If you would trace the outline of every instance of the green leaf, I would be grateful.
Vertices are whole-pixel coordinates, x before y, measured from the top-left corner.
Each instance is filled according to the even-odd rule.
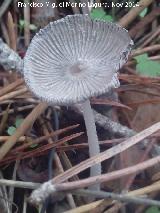
[[[141,17],[143,18],[147,13],[148,11],[148,8],[146,8],[139,14],[140,16]]]
[[[33,24],[30,24],[29,27],[29,29],[34,31],[37,30],[37,26]]]
[[[98,19],[106,21],[113,21],[113,19],[111,15],[107,15],[103,9],[101,8],[94,8],[93,10],[92,8],[91,14],[91,18],[94,19]]]
[[[38,146],[38,144],[34,144],[30,145],[30,148],[34,148]]]
[[[24,26],[28,23],[23,20],[20,20],[19,22],[19,26],[20,28],[24,28]],[[29,24],[29,29],[34,31],[37,30],[37,26],[33,24]]]
[[[102,20],[113,22],[113,19],[111,15],[105,15]]]
[[[24,20],[20,20],[19,23],[19,24],[22,28],[23,26],[24,28],[25,22]]]
[[[91,12],[91,16],[93,19],[97,19],[95,18],[99,19],[104,18],[102,17],[106,15],[103,9],[101,8],[94,8],[94,10],[93,8]]]
[[[17,129],[19,126],[20,126],[24,119],[22,118],[16,118],[15,125]]]
[[[153,206],[149,208],[144,212],[147,213],[160,213],[160,211],[158,207],[154,206]]]
[[[149,59],[147,54],[141,54],[143,55],[136,56],[135,59],[137,60],[137,64],[136,68],[139,73],[143,75],[153,77],[160,76],[160,66],[158,62],[154,61],[153,61]]]
[[[16,130],[17,129],[13,126],[10,126],[7,130],[8,135],[10,135],[10,136],[14,134]]]

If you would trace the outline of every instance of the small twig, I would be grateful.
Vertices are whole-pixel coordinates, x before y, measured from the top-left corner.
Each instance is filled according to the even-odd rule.
[[[156,60],[154,61],[160,60],[160,55],[155,56],[149,57],[150,60]]]
[[[34,140],[28,144],[29,143],[25,144],[25,145],[22,149],[22,146],[20,149],[20,145],[17,149],[16,147],[17,151],[19,150],[19,151],[27,147],[28,147],[33,144],[41,143],[42,141],[47,140],[47,139],[56,135],[58,135],[66,132],[79,126],[79,124],[75,125],[69,126],[68,127],[58,130],[47,135],[43,136],[40,137]],[[3,142],[7,141],[8,140],[10,136],[0,136],[0,143]],[[23,142],[29,138],[30,137],[22,136],[22,138],[21,136],[17,142],[21,142],[19,143]],[[121,140],[122,142],[122,139]]]
[[[9,6],[11,4],[12,0],[7,0],[3,1],[3,2],[0,8],[0,20],[4,14]]]
[[[59,141],[54,148],[55,149],[59,152],[61,153],[62,151],[66,151],[74,149],[74,150],[77,149],[88,147],[88,145],[86,144],[82,144],[82,147],[80,143],[79,147],[78,145],[62,145],[62,143],[64,143],[66,139],[67,139],[68,142],[69,138],[68,136],[68,138],[64,138],[62,139],[64,140]],[[31,156],[38,156],[43,155],[48,153],[48,151],[51,147],[50,145],[46,145],[42,147],[41,150],[37,149],[34,151],[29,151],[22,153],[24,154],[19,157],[21,159],[29,158],[27,157]],[[18,152],[17,148],[14,153],[14,149],[9,153],[13,153],[13,155],[10,155],[10,156],[3,159],[0,163],[0,165],[4,165],[12,162],[16,160],[15,159],[18,157],[15,154],[17,150],[17,154]],[[105,142],[99,144],[105,145],[103,144],[107,144],[106,142],[104,143]],[[78,135],[78,138],[81,134],[79,135],[79,134],[75,136],[77,137]],[[30,139],[27,136],[26,140]],[[70,137],[73,138],[73,135]],[[21,138],[24,140],[26,139]]]
[[[30,189],[34,189],[38,188],[41,184],[39,183],[28,182],[22,181],[18,181],[12,180],[2,179],[1,177],[0,181],[0,185],[3,186],[8,186],[16,188]]]
[[[7,22],[8,32],[10,43],[10,45],[9,45],[11,49],[13,49],[15,52],[17,48],[17,40],[15,30],[15,28],[12,15],[9,11],[8,13]]]
[[[137,38],[136,37],[137,42],[136,40],[136,43],[134,45],[135,50],[136,48],[140,48],[143,43],[149,38],[150,38],[150,37],[152,34],[152,32],[148,32],[147,34],[146,32],[146,35],[143,34],[142,38],[141,35],[138,40],[137,40]],[[142,31],[144,32],[144,30]],[[138,35],[139,37],[139,34]]]
[[[17,188],[35,189],[36,189],[42,185],[39,183],[28,182],[20,181],[8,180],[4,179],[0,179],[0,185],[7,186],[11,186]],[[131,198],[134,196],[138,196],[143,195],[154,192],[159,191],[160,187],[160,181],[158,181],[153,184],[149,186],[132,191],[131,191],[127,193],[122,195],[122,196],[126,196]],[[85,190],[75,190],[70,192],[73,193],[73,194],[77,192],[77,191],[81,192],[83,191],[85,195]],[[104,201],[102,199],[101,201],[97,201],[99,205],[102,202]],[[117,198],[112,198],[115,199]],[[113,193],[112,194],[113,196]]]
[[[160,122],[159,122],[155,124],[132,137],[117,145],[91,158],[81,162],[80,164],[73,167],[62,174],[54,178],[54,181],[64,182],[65,181],[69,178],[94,165],[112,157],[127,149],[136,144],[160,129]]]
[[[20,137],[24,135],[24,134],[28,129],[29,128],[31,127],[39,115],[47,108],[47,104],[45,103],[42,103],[38,104],[35,108],[25,119],[20,126],[13,135],[9,137],[10,138],[6,141],[7,142],[3,144],[0,149],[0,160],[4,159],[3,158],[15,144]]]
[[[1,211],[7,213],[11,213],[10,210],[10,204],[11,204],[8,199],[8,196],[7,187],[3,185],[1,185],[0,188],[0,207]],[[0,172],[0,179],[3,179],[3,175],[1,171]]]
[[[23,207],[23,212],[21,213],[27,213],[27,198],[26,194],[24,194],[24,198]]]
[[[147,148],[146,149],[139,162],[141,163],[142,162],[145,160],[148,154],[152,148],[154,143],[155,143],[155,139],[152,139],[150,143],[149,143]],[[129,189],[133,182],[137,174],[136,172],[135,175],[134,173],[131,177],[130,175],[127,181],[126,182],[124,191],[125,190],[129,190]]]
[[[133,173],[143,171],[143,170],[153,166],[156,164],[160,163],[160,156],[153,158],[144,162],[130,167],[105,174],[88,178],[82,180],[65,183],[58,183],[54,184],[54,179],[44,183],[39,188],[32,192],[30,199],[32,203],[40,204],[40,203],[44,202],[44,201],[50,194],[62,191],[68,191],[82,188],[87,187],[93,184],[98,184],[119,178],[126,176]]]
[[[45,140],[46,140],[50,139],[59,135],[75,128],[79,126],[80,125],[71,125],[73,126],[69,126],[65,128],[57,130],[48,134],[45,133],[45,136],[42,136],[36,139],[31,141],[32,142],[28,142],[27,144],[20,145],[22,146],[17,147],[10,152],[15,153],[17,152],[17,153],[27,148],[28,147],[29,147],[34,144],[38,144],[44,141]],[[55,143],[54,144],[55,146],[59,144],[57,143],[60,141],[58,141]],[[52,144],[53,144],[53,143],[49,143]]]
[[[133,110],[131,108],[126,105],[123,104],[117,101],[113,101],[108,99],[93,98],[91,100],[91,104],[99,105],[103,105],[114,106],[128,109],[129,110]]]
[[[134,102],[128,103],[126,104],[132,107],[136,107],[140,105],[152,104],[156,103],[154,104],[159,103],[160,103],[160,99],[154,99],[156,98],[152,99],[148,99],[141,101]]]
[[[23,106],[21,107],[17,107],[16,110],[12,109],[8,110],[8,114],[11,114],[16,112],[20,112],[32,109],[36,106],[32,104],[32,105]],[[1,114],[0,112],[0,116],[3,116],[5,114],[4,110]],[[1,139],[0,140],[1,143]],[[1,135],[0,137],[1,138]]]
[[[139,22],[133,27],[131,29],[129,32],[129,33],[132,38],[134,38],[137,34],[137,32],[139,37],[142,33],[143,34],[142,28],[143,29],[144,29],[146,25],[150,24],[154,19],[160,15],[160,8],[156,8],[153,10]]]
[[[132,52],[131,55],[133,57],[143,54],[149,52],[156,51],[160,50],[160,45],[158,44],[150,46],[140,49],[138,49]]]
[[[60,183],[59,186],[64,188],[64,184],[66,188],[66,184],[60,182],[63,182],[67,180],[74,175],[75,175],[88,168],[105,160],[110,158],[123,151],[134,145],[145,138],[152,134],[160,129],[160,122],[156,124],[155,124],[139,133],[138,134],[123,142],[93,157],[80,163],[80,164],[73,167],[62,174],[59,175],[52,180],[48,182],[45,183],[44,187],[41,187],[40,191],[38,190],[34,193],[33,194],[33,200],[34,200],[42,199],[39,196],[46,190],[48,190],[49,191],[44,193],[44,196],[48,196],[48,192],[49,193],[56,190],[54,183]],[[155,163],[159,163],[160,158],[159,156],[157,157],[152,159],[146,162],[139,164],[139,169],[141,170],[148,167],[154,165]],[[95,183],[94,184],[105,179],[106,182],[106,176],[104,175],[100,176],[99,175],[97,180],[97,177],[92,177],[87,179],[87,182],[86,184],[86,180],[82,180],[81,183],[85,182],[85,186],[88,185]],[[76,182],[72,182],[71,186],[70,185],[70,183],[67,183],[67,187],[76,187],[74,186],[79,187],[81,182],[77,181],[77,185],[75,184]],[[134,168],[134,165],[131,170],[138,171],[138,168],[137,164]],[[111,180],[114,177],[112,176]],[[108,179],[108,175],[107,173],[107,177]],[[41,194],[41,190],[43,191]],[[45,197],[42,198],[43,199],[45,199]]]
[[[7,141],[8,140],[10,136],[0,136],[0,143],[3,142]],[[26,139],[25,135],[24,137],[23,135],[22,138],[21,136],[17,142],[21,142],[20,143],[25,141]]]
[[[10,106],[9,104],[7,108],[4,112],[5,112],[3,116],[2,117],[0,124],[0,134],[1,136],[3,132],[7,125],[8,117],[8,113]]]
[[[30,23],[30,6],[27,4],[30,3],[30,0],[26,0],[23,2],[25,2],[27,6],[25,7],[24,8],[24,22],[25,20],[24,27],[24,32],[25,46],[27,47],[29,45],[30,41],[30,27],[29,29]]]
[[[20,162],[18,161],[20,160],[16,160],[14,167],[13,173],[12,177],[14,177],[11,179],[16,180],[17,170]],[[10,187],[9,189],[8,198],[9,196],[9,201],[13,203],[14,197],[14,187]],[[10,210],[12,213],[12,207],[11,205]]]
[[[44,145],[34,150],[29,151],[23,154],[22,158],[21,156],[22,159],[30,157],[34,155],[35,154],[45,152],[47,150],[52,149],[50,148],[55,148],[60,145],[64,144],[64,143],[69,141],[82,135],[84,133],[82,132],[78,132],[80,133],[76,133],[69,136],[63,137],[63,138],[58,140],[57,143],[53,143]],[[16,152],[18,152],[17,149]]]
[[[14,202],[10,202],[9,200],[3,196],[0,195],[0,199],[2,201],[1,203],[1,206],[0,207],[1,207],[1,212],[4,212],[4,213],[11,213],[11,211],[9,210],[9,207],[8,208],[3,210],[2,208],[4,207],[2,206],[3,205],[2,202],[4,201],[5,203],[7,203],[8,205],[13,205],[16,208],[15,213],[18,213],[18,210],[19,210],[18,207]],[[3,200],[3,201],[2,200]]]
[[[138,4],[140,6],[134,7],[125,15],[120,19],[118,23],[122,26],[125,27],[126,27],[136,18],[138,14],[151,4],[154,0],[140,0]]]
[[[148,39],[144,41],[144,42],[141,46],[142,49],[144,47],[147,46],[156,36],[157,38],[160,33],[160,27],[158,27],[156,31],[150,36],[149,37]]]
[[[14,98],[27,92],[28,90],[28,88],[24,87],[24,88],[11,92],[4,95],[0,97],[0,102],[13,98]]]
[[[0,96],[6,95],[5,94],[10,92],[14,90],[16,88],[24,83],[24,80],[23,79],[19,79],[14,82],[4,87],[0,90]]]
[[[9,40],[9,37],[7,28],[3,19],[5,18],[1,18],[0,24],[2,33],[4,39],[8,46],[10,42]]]
[[[107,207],[106,208],[111,205],[112,205],[113,202],[111,202],[113,201],[108,199],[106,200],[102,199],[104,200],[100,200],[92,202],[88,204],[82,205],[74,209],[68,210],[63,213],[89,213],[94,212],[92,213],[98,213],[103,212],[99,210],[102,210],[101,205],[106,206],[103,208]],[[99,209],[96,212],[95,211],[95,209]],[[100,209],[99,207],[100,205]]]
[[[111,120],[107,117],[99,113],[94,110],[93,111],[95,120],[98,125],[103,128],[109,131],[114,135],[118,135],[124,137],[130,136],[135,134],[135,132],[127,127],[120,124]]]
[[[80,14],[80,12],[79,8],[78,8],[75,3],[77,3],[73,0],[69,0],[72,5],[74,5],[76,6],[72,6],[72,11],[73,9],[74,14]]]
[[[56,132],[60,132],[61,130],[58,129],[59,123],[59,121],[55,121],[57,122],[56,126],[57,125],[56,129],[57,129],[56,131],[49,133],[48,128],[47,130],[47,125],[43,126],[43,131],[46,137],[49,134],[53,134],[54,132],[54,135],[57,140],[55,142],[52,138],[48,138],[48,142],[51,144],[54,144],[58,142],[57,139],[58,141],[58,134],[57,136]],[[58,155],[54,150],[54,148],[52,148],[51,152],[53,152],[49,154],[53,155],[50,157],[53,157],[54,154],[54,160],[56,162],[56,166],[61,174],[62,172],[63,174],[64,170],[63,167],[61,163],[60,159]],[[67,194],[66,197],[71,207],[72,208],[76,207],[73,196],[71,194]],[[51,180],[53,176],[52,171],[52,163],[51,161],[49,167],[48,165],[49,175],[49,176]],[[41,119],[39,119],[41,124],[42,122],[43,124],[43,120]],[[48,203],[48,202],[46,199],[44,205]],[[53,128],[50,125],[51,129]],[[78,125],[73,125],[76,126]],[[52,160],[53,160],[53,159],[49,159]],[[72,129],[71,127],[70,129]]]
[[[160,202],[158,201],[145,198],[136,197],[130,196],[123,194],[119,194],[107,192],[101,191],[85,190],[74,190],[76,191],[72,191],[71,193],[76,195],[87,196],[92,196],[96,198],[107,198],[121,201],[129,203],[141,204],[150,205],[160,206]]]
[[[0,63],[4,68],[6,70],[15,70],[22,73],[23,69],[23,61],[20,57],[14,50],[10,49],[8,45],[3,42],[1,38],[0,40]]]
[[[132,175],[128,177],[128,181],[126,181],[126,184],[124,188],[124,191],[128,191],[135,178],[137,174],[138,173],[136,173],[132,174]],[[143,162],[145,159],[147,155],[153,146],[153,145],[155,141],[153,138],[152,140],[147,147],[146,150],[140,160],[140,162]],[[155,186],[156,185],[153,185],[140,189],[140,191],[137,190],[138,193],[141,193],[141,191],[142,190],[144,194],[152,192],[152,191]],[[115,206],[111,208],[113,208],[120,209],[123,205],[122,203],[115,203]],[[160,183],[160,182],[156,182],[159,183]]]
[[[113,135],[117,135],[121,137],[126,137],[131,136],[135,134],[137,133],[131,129],[127,128],[129,127],[124,126],[119,123],[113,121],[109,118],[107,116],[103,115],[102,114],[97,112],[98,111],[93,110],[94,117],[95,121],[97,124],[98,125],[108,131]],[[75,105],[77,106],[72,107],[72,111],[73,110],[77,113],[82,114],[82,113],[81,109],[79,105]]]
[[[49,184],[53,190],[53,187],[55,192],[62,191],[73,190],[90,186],[90,185],[94,185],[94,184],[107,182],[111,180],[113,181],[114,180],[128,175],[129,174],[133,174],[133,173],[142,171],[146,169],[155,165],[156,164],[160,163],[160,156],[157,157],[153,158],[144,162],[137,164],[133,166],[129,167],[119,170],[114,171],[109,173],[87,178],[82,180],[74,181],[66,183],[58,183],[54,184],[54,179],[43,184],[44,185],[40,188],[42,189],[43,187],[43,190],[38,189],[37,192],[41,192],[40,194],[44,192],[45,191],[45,186],[49,187]],[[47,191],[45,192],[46,194],[47,192]],[[33,194],[34,196],[34,191]],[[35,193],[36,195],[36,192]]]

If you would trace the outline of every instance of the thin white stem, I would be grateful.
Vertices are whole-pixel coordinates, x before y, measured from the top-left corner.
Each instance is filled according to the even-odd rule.
[[[97,133],[96,129],[95,122],[91,106],[89,100],[88,100],[83,103],[82,102],[82,107],[84,119],[86,127],[88,139],[89,149],[89,153],[90,157],[94,156],[100,153],[100,149],[98,140]],[[96,164],[98,165],[92,166],[90,172],[90,176],[94,176],[102,174],[101,173],[101,164]],[[100,188],[99,184],[94,186],[92,186],[92,189],[99,190]]]

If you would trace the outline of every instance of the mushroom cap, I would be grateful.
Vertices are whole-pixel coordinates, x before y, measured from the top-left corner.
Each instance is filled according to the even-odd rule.
[[[104,93],[115,87],[119,87],[119,82],[117,76],[117,71],[127,60],[133,43],[129,36],[127,31],[123,28],[114,23],[97,20],[91,20],[89,16],[85,15],[70,15],[57,21],[51,23],[34,36],[24,58],[24,78],[30,90],[43,101],[59,105],[67,105],[81,102],[93,96],[96,96]]]

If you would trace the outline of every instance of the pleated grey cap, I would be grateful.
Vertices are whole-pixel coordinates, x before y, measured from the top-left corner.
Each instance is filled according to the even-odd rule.
[[[37,33],[34,37],[26,53],[24,60],[24,77],[28,86],[33,93],[42,100],[53,104],[62,105],[67,105],[83,101],[93,96],[96,96],[104,93],[115,87],[119,87],[119,82],[117,76],[117,71],[127,60],[133,43],[126,30],[114,23],[97,20],[92,20],[86,15],[71,15],[57,21],[51,23]]]

